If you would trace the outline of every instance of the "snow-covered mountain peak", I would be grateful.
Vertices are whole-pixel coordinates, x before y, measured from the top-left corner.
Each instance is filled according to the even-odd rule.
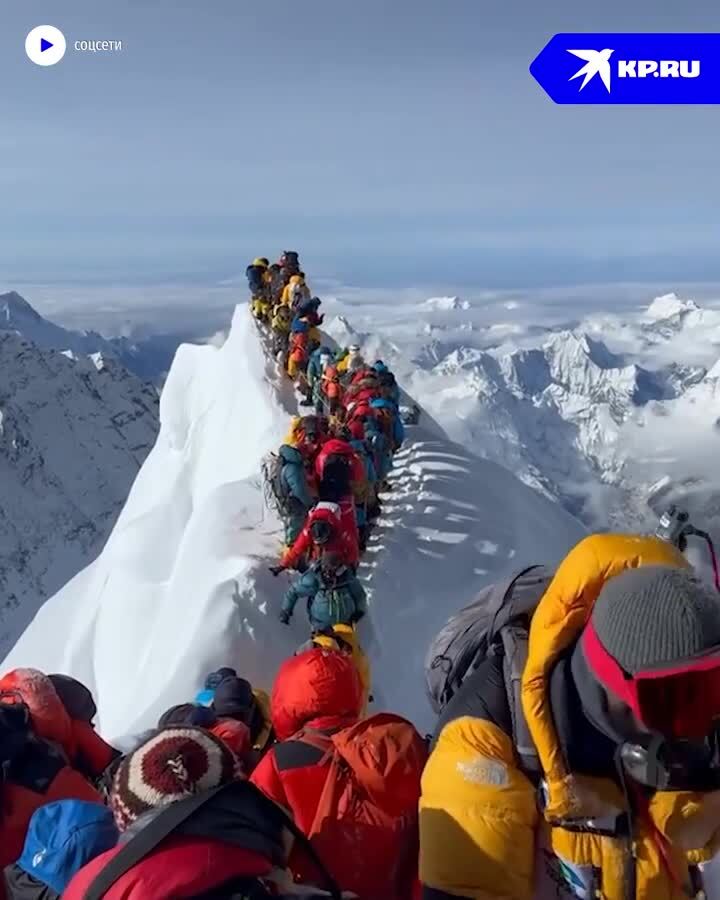
[[[340,344],[346,344],[357,338],[358,334],[345,316],[337,315],[326,327],[327,333]]]
[[[56,324],[43,317],[16,291],[0,295],[0,333],[8,331],[21,335],[41,348],[63,352],[71,359],[100,353],[105,361],[117,360],[126,368],[144,378],[162,378],[168,367],[176,346],[171,339],[163,340],[161,335],[156,342],[152,337],[137,344],[124,337],[106,338],[94,331],[74,331]]]
[[[29,323],[37,323],[43,319],[40,315],[21,295],[14,291],[0,294],[0,328],[8,330],[20,330]]]
[[[425,309],[436,311],[466,311],[470,309],[470,303],[457,296],[449,296],[445,297],[436,297],[427,299],[423,305]]]
[[[681,299],[673,291],[654,299],[648,307],[645,313],[645,318],[651,321],[660,321],[676,317],[680,317],[687,313],[699,311],[701,309],[695,301],[688,299]]]

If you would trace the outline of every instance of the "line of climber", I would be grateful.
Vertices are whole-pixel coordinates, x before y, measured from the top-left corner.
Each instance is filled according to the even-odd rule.
[[[133,739],[125,754],[105,743],[94,731],[95,704],[87,689],[76,680],[19,668],[0,680],[0,762],[9,775],[13,815],[0,820],[0,865],[5,866],[5,896],[0,884],[0,900],[89,900],[93,898],[163,900],[185,896],[208,898],[323,897],[355,896],[361,900],[414,900],[418,893],[417,855],[420,779],[427,757],[427,744],[409,721],[387,712],[368,716],[372,676],[355,627],[366,612],[366,595],[356,574],[396,451],[405,439],[396,380],[380,361],[368,367],[356,347],[335,356],[319,345],[293,369],[290,351],[288,373],[316,407],[313,414],[294,418],[285,444],[265,464],[266,485],[283,519],[286,539],[280,563],[270,571],[297,570],[301,575],[284,596],[279,619],[288,625],[298,599],[307,599],[311,635],[279,669],[270,696],[226,665],[208,674],[197,696],[165,710],[153,729]],[[252,295],[253,313],[269,327],[279,316],[267,319],[266,295]],[[50,772],[51,741],[62,741],[65,766]],[[295,285],[291,273],[281,291],[282,308]],[[296,305],[296,318],[308,320]]]
[[[179,900],[237,900],[351,898],[365,900],[454,900],[605,897],[611,900],[717,897],[718,801],[720,794],[720,606],[715,590],[698,579],[684,554],[688,537],[704,539],[714,561],[712,538],[674,506],[665,512],[654,536],[605,534],[587,535],[558,566],[538,564],[507,573],[452,616],[433,638],[425,659],[425,687],[436,717],[430,750],[410,722],[389,712],[368,716],[370,672],[353,623],[317,630],[279,668],[269,697],[227,665],[208,674],[194,700],[166,710],[154,729],[114,749],[95,730],[96,703],[86,687],[69,676],[19,668],[0,676],[0,900]],[[315,415],[317,452],[311,469],[322,492],[331,481],[319,459],[332,440],[323,436],[330,423]],[[420,650],[409,635],[405,663]],[[312,429],[299,418],[291,431]]]

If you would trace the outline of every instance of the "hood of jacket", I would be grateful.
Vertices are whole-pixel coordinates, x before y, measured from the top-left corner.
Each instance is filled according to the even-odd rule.
[[[279,449],[278,454],[284,463],[291,464],[303,465],[304,462],[303,457],[300,451],[297,447],[287,444],[283,444]]]
[[[29,876],[48,886],[57,894],[61,894],[76,872],[92,859],[115,846],[118,839],[118,833],[111,811],[103,804],[70,799],[48,804],[36,810],[31,819],[22,854],[17,865]]]
[[[363,703],[363,692],[359,676],[352,659],[343,653],[328,649],[315,647],[286,660],[280,668],[274,683],[271,699],[271,716],[276,735],[279,740],[286,740],[306,726],[330,728],[337,724],[355,720],[359,717]]]
[[[337,528],[339,528],[342,522],[342,509],[340,504],[330,501],[320,501],[315,506],[311,512],[309,518],[310,522],[318,520],[323,520],[327,521]]]
[[[29,710],[33,728],[38,737],[55,743],[61,747],[70,760],[74,757],[75,751],[71,719],[52,683],[48,677],[38,670],[27,668],[18,668],[6,674],[0,681],[0,694],[7,694],[10,701],[13,696],[21,699]]]
[[[332,454],[341,455],[352,457],[354,453],[348,442],[337,438],[332,438],[326,442],[325,442],[321,451],[324,458]]]
[[[561,564],[533,616],[530,631],[527,662],[522,679],[521,698],[525,717],[542,765],[547,787],[547,802],[545,814],[548,819],[595,815],[606,812],[606,806],[598,810],[596,797],[583,778],[568,771],[554,722],[551,706],[550,675],[560,657],[578,638],[606,581],[627,569],[646,565],[689,566],[684,557],[673,545],[656,538],[602,533],[585,538],[572,550]]]

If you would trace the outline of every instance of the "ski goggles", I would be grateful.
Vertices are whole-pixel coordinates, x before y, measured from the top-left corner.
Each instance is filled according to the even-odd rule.
[[[586,660],[596,679],[617,698],[629,707],[643,726],[650,731],[661,734],[668,740],[703,740],[714,732],[716,720],[720,717],[720,647],[681,662],[633,674],[626,672],[606,650],[590,621],[584,629],[581,644]]]
[[[634,782],[658,791],[684,791],[704,793],[720,790],[720,737],[716,729],[710,736],[701,741],[677,740],[667,741],[657,736],[641,741],[624,743],[620,748],[619,755],[623,770]]]

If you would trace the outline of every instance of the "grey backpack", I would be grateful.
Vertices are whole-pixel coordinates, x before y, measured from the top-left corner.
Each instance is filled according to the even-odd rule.
[[[483,589],[472,603],[461,610],[447,622],[432,642],[425,660],[426,690],[434,711],[439,714],[457,692],[464,680],[490,656],[501,655],[516,748],[527,769],[536,768],[537,756],[524,719],[520,698],[521,681],[526,662],[530,618],[555,575],[540,564],[516,572],[506,578]]]

